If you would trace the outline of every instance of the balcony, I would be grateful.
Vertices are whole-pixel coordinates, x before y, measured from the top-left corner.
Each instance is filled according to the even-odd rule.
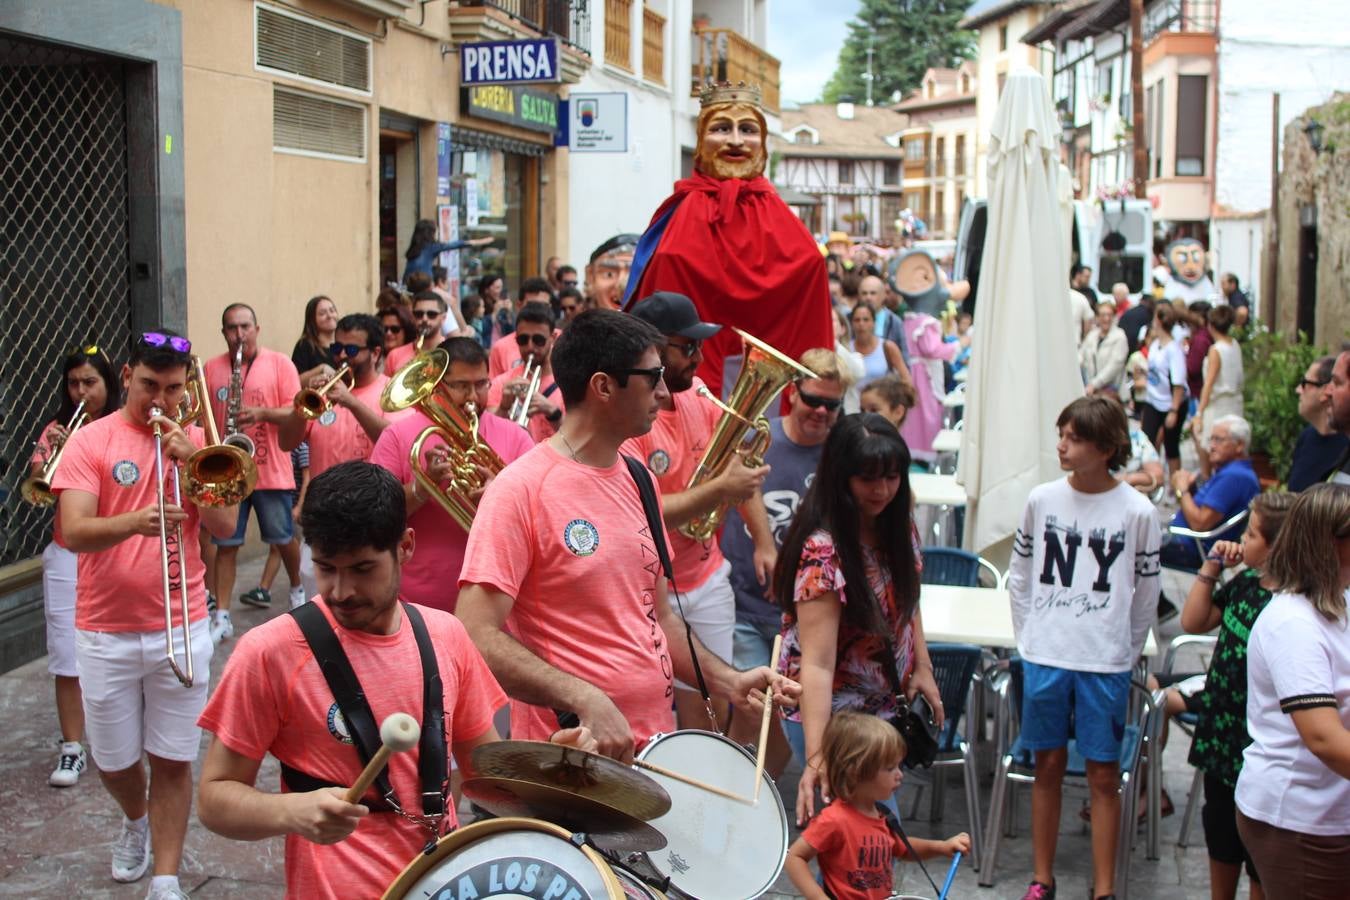
[[[1192,34],[1212,34],[1215,30],[1217,21],[1216,10],[1216,0],[1162,0],[1153,4],[1146,10],[1143,25],[1143,42],[1147,45],[1162,35],[1169,33]]]
[[[452,33],[457,40],[496,40],[509,39],[510,35],[501,33],[499,29],[479,27],[468,32],[462,27],[457,27],[457,20],[461,20],[464,26],[472,26],[474,18],[481,21],[485,14],[493,18],[502,18],[543,35],[556,35],[564,45],[589,56],[590,52],[590,14],[587,0],[458,0],[457,6],[451,6],[450,13]]]
[[[664,70],[664,34],[667,19],[644,5],[643,12],[643,76],[646,81],[665,85]]]
[[[766,110],[776,114],[780,112],[780,61],[730,29],[701,28],[693,32],[693,74],[691,96],[697,96],[702,87],[709,82],[743,82],[759,86],[763,92],[763,104]]]

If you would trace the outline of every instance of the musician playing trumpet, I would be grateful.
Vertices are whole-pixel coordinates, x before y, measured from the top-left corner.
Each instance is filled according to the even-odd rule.
[[[547,439],[556,432],[565,410],[561,394],[554,381],[550,359],[554,338],[554,318],[550,306],[532,303],[523,306],[517,315],[515,332],[511,337],[519,347],[521,358],[519,365],[493,378],[487,401],[489,407],[496,415],[522,423],[535,444]]]
[[[303,439],[304,423],[292,417],[293,398],[300,389],[298,373],[289,357],[258,345],[260,330],[254,310],[245,303],[232,303],[222,313],[222,333],[229,351],[204,361],[208,391],[221,437],[229,444],[240,433],[251,442],[259,478],[255,489],[239,506],[235,532],[213,542],[217,547],[214,593],[219,605],[212,622],[212,638],[217,641],[234,636],[229,610],[235,584],[238,551],[243,546],[250,509],[255,512],[263,542],[280,547],[282,561],[290,581],[292,605],[305,600],[299,573],[300,547],[295,537],[292,516],[292,494],[296,486],[289,454],[281,450],[281,443],[293,446]],[[265,591],[253,590],[240,596],[242,602],[265,607],[270,597]]]
[[[76,613],[76,649],[90,749],[102,781],[124,814],[112,851],[112,878],[131,883],[145,876],[153,845],[154,877],[149,897],[178,897],[178,870],[191,802],[191,764],[197,755],[201,734],[194,721],[206,704],[212,643],[206,628],[204,569],[196,539],[162,541],[177,522],[191,536],[199,524],[217,538],[233,533],[239,508],[198,505],[184,493],[182,505],[166,500],[160,517],[160,492],[170,485],[156,483],[155,427],[161,432],[164,469],[181,464],[206,443],[199,427],[182,428],[168,412],[179,410],[190,376],[190,342],[169,330],[161,329],[140,334],[120,375],[127,401],[120,411],[81,428],[70,439],[53,482],[63,540],[79,556]],[[185,580],[190,611],[185,629],[177,603],[171,605],[173,650],[182,655],[188,630],[197,676],[189,688],[180,683],[165,655],[165,601],[160,578],[163,556],[176,589]],[[148,783],[142,757],[150,759]]]

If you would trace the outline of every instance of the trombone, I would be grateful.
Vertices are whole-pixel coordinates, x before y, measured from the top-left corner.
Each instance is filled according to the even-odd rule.
[[[542,373],[542,365],[537,363],[532,357],[526,361],[522,377],[528,380],[528,386],[516,397],[510,409],[509,419],[521,427],[528,427],[529,413],[529,406],[539,386]]]
[[[81,399],[66,427],[66,438],[47,458],[38,473],[27,478],[20,486],[20,493],[23,500],[32,505],[40,507],[51,507],[56,501],[56,497],[51,489],[51,484],[66,445],[77,430],[89,421],[89,417],[84,411],[86,403]]]
[[[173,523],[171,543],[166,511],[165,464],[161,424],[154,422],[153,430],[161,554],[161,569],[165,622],[165,654],[172,670],[179,681],[186,687],[192,687],[194,677],[189,616],[189,600],[185,567],[182,559],[183,531],[181,522]],[[184,664],[180,669],[173,645],[173,589],[175,582],[178,588],[181,611]],[[181,506],[181,483],[177,461],[170,463],[174,506]],[[178,563],[177,578],[171,578],[170,565],[171,556],[176,556]],[[152,406],[151,417],[163,415],[163,410]]]
[[[317,389],[311,388],[304,388],[296,394],[293,401],[295,411],[308,422],[316,419],[331,408],[332,403],[327,396],[328,391],[340,380],[346,379],[349,385],[354,382],[349,364],[344,363],[331,379]]]

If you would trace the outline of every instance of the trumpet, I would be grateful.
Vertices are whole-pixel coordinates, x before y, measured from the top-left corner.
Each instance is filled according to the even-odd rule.
[[[537,363],[532,357],[526,361],[522,377],[528,380],[528,385],[523,392],[517,395],[510,409],[509,419],[521,427],[528,427],[529,411],[530,404],[540,384],[542,372],[542,365]]]
[[[160,539],[162,588],[165,623],[165,654],[171,668],[178,680],[186,687],[191,687],[194,679],[189,611],[189,600],[185,568],[182,557],[183,531],[181,521],[169,527],[166,511],[167,506],[162,427],[155,421],[153,429]],[[173,646],[173,590],[176,583],[180,602],[184,660],[181,669]],[[172,480],[173,504],[180,507],[182,493],[178,463],[172,461],[169,466]],[[177,578],[171,577],[171,556],[177,559]],[[156,407],[151,409],[151,416],[163,416],[163,410]]]
[[[723,412],[706,449],[687,486],[688,491],[722,474],[736,455],[741,455],[747,467],[763,466],[763,454],[770,442],[769,422],[763,414],[769,403],[789,382],[802,378],[816,378],[815,374],[770,346],[739,329],[734,329],[743,339],[743,365],[728,400],[725,404],[704,387],[699,388],[699,394],[717,405]],[[709,512],[694,518],[677,529],[686,536],[701,541],[710,540],[720,526],[728,505],[721,504]],[[745,437],[751,429],[757,433],[749,445],[745,445]]]
[[[199,423],[206,434],[206,445],[191,455],[185,463],[186,493],[198,505],[219,507],[235,505],[252,493],[259,473],[251,454],[252,441],[241,433],[230,435],[222,443],[207,397],[207,383],[203,365],[199,357],[193,356],[191,365],[185,408],[176,419],[181,426]],[[250,449],[245,449],[231,438],[244,438]]]
[[[32,505],[40,507],[51,507],[57,500],[51,489],[51,484],[66,445],[77,430],[89,421],[89,416],[84,412],[85,401],[81,399],[66,427],[67,434],[65,440],[48,456],[39,472],[25,480],[20,486],[20,493],[23,500]]]
[[[409,461],[416,483],[429,493],[462,528],[469,531],[476,511],[476,501],[472,495],[483,488],[485,480],[479,470],[480,465],[494,475],[505,465],[493,449],[479,437],[477,407],[471,401],[462,407],[452,402],[441,387],[442,378],[449,369],[449,354],[442,348],[438,347],[416,356],[395,373],[382,394],[381,405],[386,412],[395,412],[415,406],[434,423],[421,432],[410,448]],[[438,435],[446,444],[453,471],[448,487],[443,488],[430,474],[421,454],[425,441]]]
[[[425,341],[430,332],[430,327],[423,324],[418,326],[418,336],[415,345],[415,354],[421,354]]]
[[[349,386],[354,382],[349,364],[344,363],[332,378],[320,387],[316,389],[308,388],[303,389],[296,394],[293,401],[295,411],[303,418],[311,421],[316,419],[331,408],[332,403],[327,396],[327,392],[340,380],[346,379]]]

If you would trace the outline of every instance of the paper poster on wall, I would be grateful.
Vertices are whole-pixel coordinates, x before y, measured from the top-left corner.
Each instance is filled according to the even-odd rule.
[[[485,211],[488,216],[494,218],[503,218],[506,213],[506,187],[505,154],[501,151],[492,151],[487,188],[487,207]]]
[[[467,178],[464,185],[465,190],[466,228],[476,228],[479,224],[479,192],[477,178]]]
[[[477,174],[478,169],[477,152],[472,150],[467,150],[462,152],[462,173],[467,176],[472,176]]]
[[[459,231],[456,206],[451,204],[437,205],[438,229],[438,242],[450,242],[458,240]],[[451,287],[451,296],[458,296],[457,289],[459,278],[459,265],[460,251],[445,251],[439,255],[438,260],[440,265],[446,268]]]
[[[595,93],[579,93],[573,92],[569,99],[568,121],[569,129],[569,149],[573,152],[626,152],[628,148],[627,94],[623,92]]]
[[[451,126],[447,123],[437,123],[437,202],[444,205],[449,199],[450,194],[451,158]]]

